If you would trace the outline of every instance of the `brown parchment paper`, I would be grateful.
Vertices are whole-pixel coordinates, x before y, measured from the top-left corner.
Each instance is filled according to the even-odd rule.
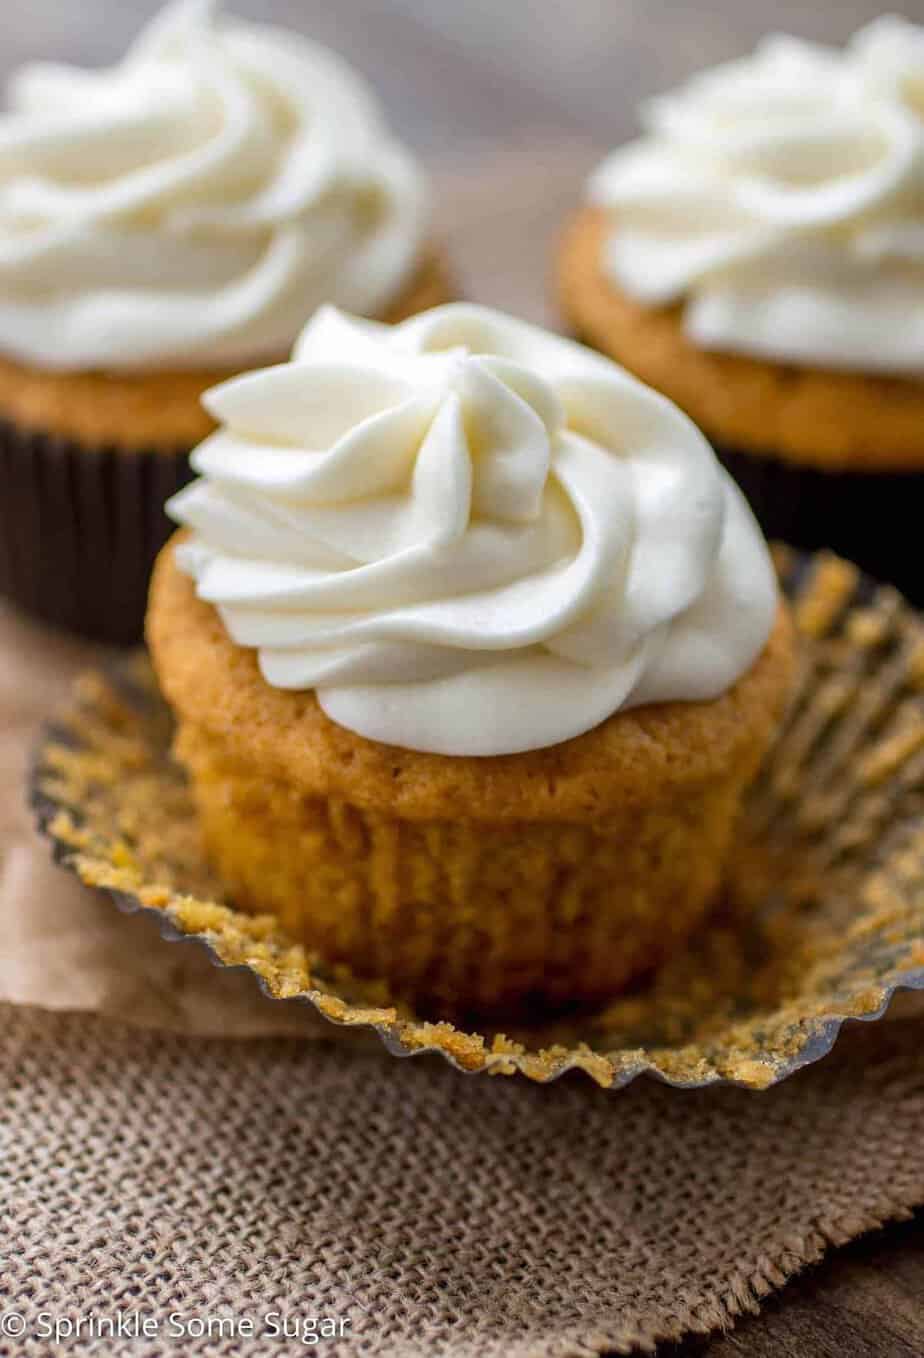
[[[35,834],[23,791],[31,753],[41,722],[60,706],[76,675],[90,664],[110,660],[114,652],[56,634],[16,614],[7,604],[0,607],[0,1001],[71,1011],[89,1011],[124,1018],[147,1026],[202,1035],[244,1036],[318,1031],[309,1014],[294,1013],[266,1003],[249,977],[216,969],[197,948],[167,948],[148,919],[121,917],[104,897],[88,891],[52,864],[46,843]]]

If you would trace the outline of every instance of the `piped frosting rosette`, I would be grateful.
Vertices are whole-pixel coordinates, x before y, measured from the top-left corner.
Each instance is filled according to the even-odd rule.
[[[387,132],[371,93],[343,61],[297,34],[219,17],[217,0],[176,0],[148,26],[119,64],[103,71],[40,63],[17,72],[9,87],[10,111],[0,119],[0,349],[37,365],[72,369],[175,365],[218,366],[272,359],[288,352],[306,319],[327,301],[366,314],[378,314],[398,295],[418,262],[427,230],[427,193],[419,169]]]
[[[924,28],[887,16],[861,29],[842,52],[779,35],[765,39],[752,56],[707,71],[642,108],[646,135],[609,156],[591,177],[588,196],[612,218],[603,266],[619,288],[650,306],[683,302],[686,332],[701,347],[748,353],[777,360],[912,376],[924,374]]]
[[[707,700],[718,696],[748,669],[767,641],[777,606],[777,589],[766,546],[744,501],[697,429],[672,404],[585,348],[488,309],[451,304],[391,328],[323,309],[303,332],[290,362],[215,387],[204,399],[221,428],[192,454],[198,480],[171,500],[168,512],[192,533],[178,548],[178,561],[239,646],[256,649],[265,681],[285,689],[313,689],[329,718],[366,738],[438,754],[487,756],[548,747],[593,728],[621,708],[669,700]]]

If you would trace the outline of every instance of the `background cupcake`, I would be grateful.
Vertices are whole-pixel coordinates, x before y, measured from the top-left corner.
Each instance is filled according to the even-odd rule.
[[[917,537],[924,488],[924,30],[899,19],[883,19],[860,31],[842,52],[782,37],[766,39],[754,56],[708,72],[644,108],[645,137],[610,155],[589,181],[587,204],[568,229],[560,258],[560,301],[575,331],[678,401],[702,427],[749,495],[767,531],[804,546],[829,545],[924,600],[924,572],[918,560]]]
[[[0,121],[0,564],[0,589],[45,618],[102,638],[129,641],[140,632],[148,570],[166,531],[162,501],[188,477],[186,453],[212,426],[198,399],[216,380],[246,366],[284,359],[305,319],[327,300],[366,314],[396,319],[445,297],[446,280],[428,242],[427,194],[419,170],[385,130],[371,95],[344,63],[296,34],[222,19],[211,0],[185,0],[164,10],[115,68],[94,72],[50,64],[25,68],[10,82],[10,110]]]
[[[209,392],[205,401],[223,426],[192,455],[200,479],[174,497],[169,510],[191,533],[165,548],[155,572],[147,631],[159,680],[179,719],[177,752],[190,771],[208,853],[237,906],[276,913],[289,933],[329,958],[445,1009],[599,999],[682,944],[715,900],[742,793],[754,775],[786,698],[791,646],[766,548],[743,498],[692,424],[668,402],[583,347],[485,309],[455,305],[430,311],[392,330],[324,309],[304,332],[291,364],[249,374]]]

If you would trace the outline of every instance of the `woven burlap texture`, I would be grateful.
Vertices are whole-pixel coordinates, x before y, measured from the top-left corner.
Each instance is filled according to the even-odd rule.
[[[851,1029],[830,1059],[763,1096],[728,1088],[683,1094],[644,1080],[615,1098],[571,1078],[550,1099],[547,1091],[496,1080],[467,1080],[432,1059],[401,1062],[288,1039],[228,1041],[159,1035],[101,1020],[8,1007],[2,1010],[3,1208],[11,1233],[2,1264],[2,1306],[22,1312],[27,1331],[14,1350],[25,1358],[50,1352],[38,1317],[139,1312],[162,1327],[156,1336],[76,1347],[116,1358],[147,1358],[166,1353],[255,1356],[275,1350],[259,1330],[265,1313],[346,1319],[349,1328],[330,1351],[382,1358],[565,1358],[650,1347],[659,1339],[727,1325],[823,1250],[924,1201],[924,1082],[918,1021],[901,1021]],[[172,1339],[166,1331],[170,1317],[252,1317],[255,1338]]]

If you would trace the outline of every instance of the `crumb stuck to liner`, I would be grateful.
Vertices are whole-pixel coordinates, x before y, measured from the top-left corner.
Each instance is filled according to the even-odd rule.
[[[63,436],[25,431],[7,420],[0,423],[0,592],[24,610],[50,624],[104,643],[129,644],[141,640],[149,579],[155,557],[173,529],[162,508],[166,499],[190,480],[191,474],[186,449],[122,449],[109,444],[92,447]]]
[[[395,1056],[437,1051],[463,1071],[518,1074],[545,1084],[571,1069],[582,1069],[604,1088],[619,1088],[646,1071],[680,1087],[728,1081],[761,1090],[828,1053],[845,1018],[876,1019],[896,989],[924,987],[924,623],[891,588],[874,586],[848,563],[824,553],[810,558],[780,548],[777,562],[803,641],[801,675],[791,713],[750,798],[724,901],[696,941],[643,984],[595,1010],[500,1033],[479,1024],[469,1030],[407,1011],[379,983],[359,981],[281,935],[272,916],[248,916],[225,905],[203,857],[185,778],[169,755],[173,724],[144,656],[134,656],[115,674],[85,677],[68,714],[42,739],[33,776],[33,796],[40,824],[53,841],[56,857],[89,885],[106,889],[122,908],[155,910],[166,938],[196,937],[222,965],[249,967],[272,999],[308,1002],[335,1024],[374,1029]]]
[[[767,454],[747,452],[716,444],[717,454],[746,495],[766,535],[810,551],[826,546],[857,564],[875,578],[893,583],[909,601],[919,606],[924,605],[924,565],[919,547],[920,506],[924,501],[924,472],[827,469],[803,465]]]

